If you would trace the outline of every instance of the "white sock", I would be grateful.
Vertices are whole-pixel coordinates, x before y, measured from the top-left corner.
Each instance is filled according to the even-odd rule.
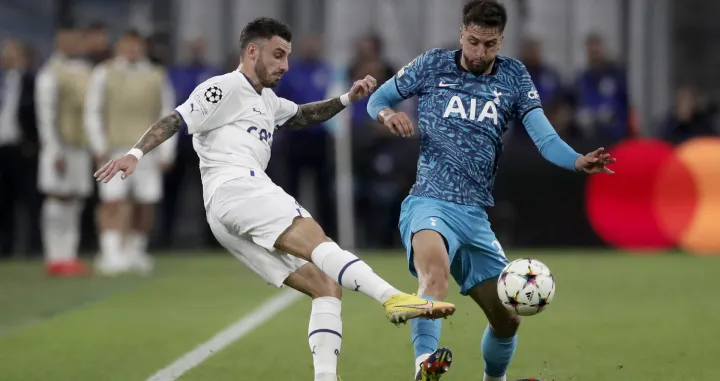
[[[53,198],[47,198],[44,202],[42,208],[42,233],[45,262],[56,262],[64,260],[64,214],[65,212],[63,202]]]
[[[122,256],[122,232],[119,230],[103,230],[100,235],[100,243],[101,255],[106,258],[114,258]]]
[[[342,340],[341,301],[333,297],[322,297],[312,300],[312,308],[308,330],[308,335],[309,345],[313,355],[313,360],[315,375],[315,381],[337,381],[337,366]]]
[[[495,377],[484,374],[483,381],[506,381],[506,376],[504,375],[500,377]]]
[[[65,228],[64,240],[65,256],[65,260],[76,260],[78,257],[78,252],[80,237],[80,227],[83,202],[79,200],[74,200],[67,203],[67,211],[64,218]]]
[[[147,254],[148,240],[148,234],[136,231],[134,231],[128,235],[127,240],[127,246],[128,252],[132,255],[143,255]]]
[[[420,365],[428,358],[429,358],[430,354],[428,353],[424,353],[426,354],[422,354],[416,358],[415,363],[415,372],[414,376],[416,376],[420,369]]]
[[[342,286],[351,290],[360,292],[382,303],[383,303],[392,296],[401,293],[384,280],[374,273],[370,267],[350,252],[342,250],[335,242],[324,242],[314,249],[311,256],[312,262],[326,274],[336,281]]]

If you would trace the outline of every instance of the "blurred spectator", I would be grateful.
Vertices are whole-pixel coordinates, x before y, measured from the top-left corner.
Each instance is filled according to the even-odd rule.
[[[544,105],[548,105],[552,103],[557,96],[561,95],[562,89],[561,79],[559,73],[553,68],[543,62],[542,53],[542,47],[540,41],[533,39],[529,39],[523,42],[520,53],[520,59],[526,67],[539,94],[541,100]]]
[[[359,38],[356,42],[354,58],[353,56],[348,72],[348,78],[352,81],[358,80],[363,78],[367,75],[372,75],[377,81],[379,86],[395,74],[396,69],[383,58],[383,44],[382,39],[378,36],[373,34]],[[368,123],[374,122],[367,113],[366,109],[368,98],[355,102],[352,106],[352,123],[354,128],[362,128]]]
[[[578,75],[576,83],[576,93],[578,101],[579,122],[586,135],[595,137],[604,140],[614,141],[628,136],[629,103],[626,76],[624,69],[607,57],[603,40],[599,35],[591,34],[586,41],[588,68]]]
[[[352,116],[353,134],[353,157],[356,192],[357,215],[364,235],[359,241],[370,247],[386,247],[398,244],[397,224],[401,203],[415,180],[415,167],[419,150],[419,145],[417,139],[405,139],[396,137],[389,132],[387,128],[373,120],[367,113],[366,108],[367,99],[353,104]],[[383,58],[383,47],[381,39],[374,35],[359,38],[355,47],[355,54],[349,69],[349,78],[354,81],[370,75],[377,79],[379,85],[392,78],[397,70]]]
[[[42,229],[45,264],[47,273],[53,276],[70,276],[85,275],[86,269],[83,263],[78,260],[78,252],[81,234],[81,217],[86,198],[92,194],[93,189],[91,156],[87,150],[83,119],[84,98],[92,67],[84,58],[84,40],[81,31],[73,27],[57,29],[55,40],[55,49],[38,74],[36,85],[36,105],[38,117],[38,128],[41,146],[38,185],[45,198],[42,209]]]
[[[321,124],[297,130],[285,130],[276,135],[273,145],[273,158],[268,171],[273,180],[292,196],[301,199],[300,191],[304,173],[315,179],[315,197],[314,208],[310,208],[313,215],[327,231],[328,236],[335,237],[335,222],[333,187],[333,139],[327,127]],[[323,42],[321,36],[310,36],[303,39],[296,59],[290,63],[290,69],[283,77],[275,91],[277,95],[299,104],[307,103],[326,99],[332,78],[332,68],[323,58]]]
[[[89,24],[85,30],[85,34],[84,38],[87,57],[92,64],[96,65],[110,58],[111,54],[110,45],[106,24],[97,21]]]
[[[160,233],[163,244],[169,245],[173,242],[174,232],[177,221],[177,215],[180,208],[178,203],[188,175],[199,175],[199,162],[192,145],[192,136],[188,135],[187,130],[182,130],[178,134],[175,165],[165,174],[164,190],[165,196],[162,205],[162,222]],[[206,62],[206,42],[202,37],[186,40],[183,63],[175,66],[171,66],[168,73],[176,94],[175,105],[179,105],[189,98],[193,90],[201,83],[214,76],[222,74],[223,70]],[[217,243],[206,223],[205,236],[208,243]],[[236,68],[239,61],[235,61]]]
[[[679,144],[694,137],[712,135],[716,134],[713,123],[715,114],[714,108],[704,105],[699,102],[697,94],[689,87],[681,87],[676,93],[674,106],[664,122],[661,131],[665,139],[675,144]]]
[[[28,68],[28,57],[24,46],[18,40],[4,40],[0,49],[0,66],[2,70],[0,79],[0,257],[8,257],[17,249],[15,239],[19,234],[15,218],[18,204],[24,204],[27,217],[25,230],[27,241],[25,247],[32,252],[40,251],[39,212],[41,200],[37,188],[37,165],[38,135],[37,131],[34,98],[35,73]]]
[[[84,122],[91,149],[99,166],[104,164],[109,157],[118,157],[124,155],[146,131],[148,127],[161,117],[171,113],[175,104],[175,96],[165,70],[147,61],[145,41],[137,32],[132,30],[124,33],[116,47],[116,57],[95,68],[92,74],[86,96]],[[130,270],[147,273],[153,270],[153,261],[147,252],[149,234],[154,226],[155,206],[163,198],[162,173],[171,168],[175,160],[176,138],[172,137],[141,161],[132,177],[123,180],[116,178],[109,182],[98,184],[101,203],[99,210],[100,254],[97,258],[96,269],[100,274],[112,275]],[[130,215],[124,213],[128,202],[132,208]]]

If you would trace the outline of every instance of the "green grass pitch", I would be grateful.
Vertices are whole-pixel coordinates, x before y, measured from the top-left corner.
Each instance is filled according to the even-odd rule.
[[[143,381],[279,292],[259,280],[228,254],[199,253],[191,255],[164,256],[159,259],[157,275],[146,279],[130,276],[111,279],[45,279],[40,263],[0,263],[0,381]],[[567,252],[514,251],[511,258],[535,257],[549,265],[558,283],[554,302],[543,314],[523,319],[518,347],[508,378],[536,377],[548,381],[638,381],[661,380],[703,381],[720,379],[718,358],[720,331],[720,303],[715,303],[720,258],[699,258],[681,254],[640,257],[611,252]],[[301,299],[282,313],[179,378],[183,381],[312,380],[312,362],[307,342],[307,326],[310,307],[309,299]],[[412,380],[413,362],[409,326],[396,327],[385,320],[381,306],[361,295],[346,291],[343,306],[344,331],[339,373],[344,381],[379,380]],[[481,380],[482,372],[480,340],[486,321],[479,308],[458,293],[453,283],[448,300],[458,306],[457,314],[444,322],[441,344],[454,350],[453,367],[443,381]],[[363,256],[377,272],[399,288],[413,292],[417,281],[409,275],[402,252]]]

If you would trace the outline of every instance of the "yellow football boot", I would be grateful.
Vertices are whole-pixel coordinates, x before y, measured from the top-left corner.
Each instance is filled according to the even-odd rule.
[[[391,322],[395,324],[405,323],[409,320],[417,318],[427,318],[431,319],[446,318],[454,313],[457,308],[452,304],[440,301],[432,301],[421,298],[415,295],[401,293],[390,297],[383,305],[386,311],[386,315]]]

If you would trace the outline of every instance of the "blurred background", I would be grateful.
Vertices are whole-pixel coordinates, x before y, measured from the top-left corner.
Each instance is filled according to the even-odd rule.
[[[494,193],[497,205],[489,213],[495,230],[504,247],[601,247],[609,245],[640,249],[681,247],[688,230],[703,230],[692,241],[703,252],[719,251],[720,245],[711,239],[717,209],[697,201],[718,189],[717,170],[708,171],[710,157],[694,158],[692,148],[685,161],[677,147],[719,134],[716,98],[720,94],[719,55],[715,49],[720,27],[712,16],[720,12],[720,3],[693,0],[505,0],[510,15],[502,53],[522,60],[529,69],[549,117],[559,134],[579,152],[618,147],[617,177],[592,179],[563,171],[544,161],[518,122],[505,137],[506,146]],[[118,37],[129,28],[139,31],[146,40],[149,60],[168,69],[178,105],[183,102],[195,86],[211,76],[236,69],[238,37],[245,23],[258,16],[271,16],[288,22],[294,33],[291,69],[275,92],[300,104],[340,94],[352,81],[370,73],[382,82],[424,50],[435,47],[457,48],[459,36],[461,0],[0,0],[0,33],[4,100],[0,122],[0,257],[5,258],[36,258],[43,252],[39,218],[43,196],[37,188],[38,142],[31,92],[37,70],[53,52],[55,30],[64,25],[83,29],[87,59],[95,65],[110,57]],[[331,235],[347,247],[360,249],[401,248],[397,226],[400,204],[415,180],[418,140],[395,138],[368,116],[361,101],[325,125],[277,135],[268,174],[310,210]],[[178,140],[175,163],[164,175],[164,190],[150,244],[151,252],[218,248],[205,220],[197,158],[184,131]],[[658,197],[655,170],[666,166],[653,148],[664,152],[663,160],[680,157],[691,173],[690,182],[707,182],[681,197]],[[93,256],[98,246],[95,222],[96,194],[85,203],[81,244],[84,255]],[[670,234],[658,220],[658,213],[671,217],[684,207],[689,219]],[[715,141],[705,139],[708,155],[714,155]],[[23,81],[8,81],[11,72],[22,72]],[[412,99],[402,106],[414,114]],[[704,222],[693,222],[694,216],[705,213]],[[627,156],[637,165],[623,163]],[[652,173],[639,180],[638,173]]]
[[[182,381],[310,379],[312,364],[306,333],[310,303],[286,301],[269,324],[246,331],[247,336],[225,348],[197,346],[246,315],[259,321],[253,310],[270,298],[290,295],[267,285],[218,245],[206,223],[197,157],[185,130],[177,135],[175,159],[163,174],[163,190],[149,240],[149,252],[157,257],[153,276],[105,276],[96,266],[95,276],[84,276],[101,249],[98,191],[89,168],[71,165],[64,172],[94,184],[90,197],[79,202],[82,211],[79,261],[50,264],[60,245],[46,244],[45,213],[53,201],[37,187],[42,135],[37,86],[42,68],[67,52],[95,68],[113,57],[122,34],[135,29],[146,46],[147,60],[166,71],[177,106],[184,101],[199,82],[237,68],[239,31],[258,15],[279,18],[292,26],[294,34],[290,69],[275,92],[301,104],[340,95],[356,80],[370,74],[382,83],[427,48],[458,48],[462,0],[0,0],[0,360],[2,381],[53,380],[84,381],[173,380],[181,376],[158,372],[196,346],[217,354],[182,376]],[[502,53],[522,60],[531,74],[547,114],[558,134],[580,153],[604,147],[617,158],[614,175],[586,176],[559,169],[543,159],[519,122],[506,135],[489,221],[509,258],[537,257],[551,268],[559,289],[548,312],[523,320],[521,339],[508,379],[531,377],[549,380],[720,380],[716,357],[720,306],[697,296],[716,288],[720,235],[720,125],[717,102],[720,95],[719,2],[706,0],[503,0],[510,13]],[[415,180],[419,140],[395,138],[367,115],[365,102],[358,102],[324,125],[275,135],[269,173],[274,181],[299,200],[344,248],[353,250],[399,289],[414,292],[418,281],[409,274],[397,227],[400,205]],[[372,302],[352,292],[343,293],[344,342],[340,370],[343,380],[410,380],[412,349],[407,328],[390,327]],[[481,311],[451,283],[448,298],[459,310],[443,327],[443,345],[453,349],[454,365],[446,380],[481,379],[480,344],[486,323]],[[64,232],[56,242],[72,241],[63,209],[55,222]],[[415,118],[415,103],[410,99],[400,106]],[[122,83],[144,83],[137,76]]]

